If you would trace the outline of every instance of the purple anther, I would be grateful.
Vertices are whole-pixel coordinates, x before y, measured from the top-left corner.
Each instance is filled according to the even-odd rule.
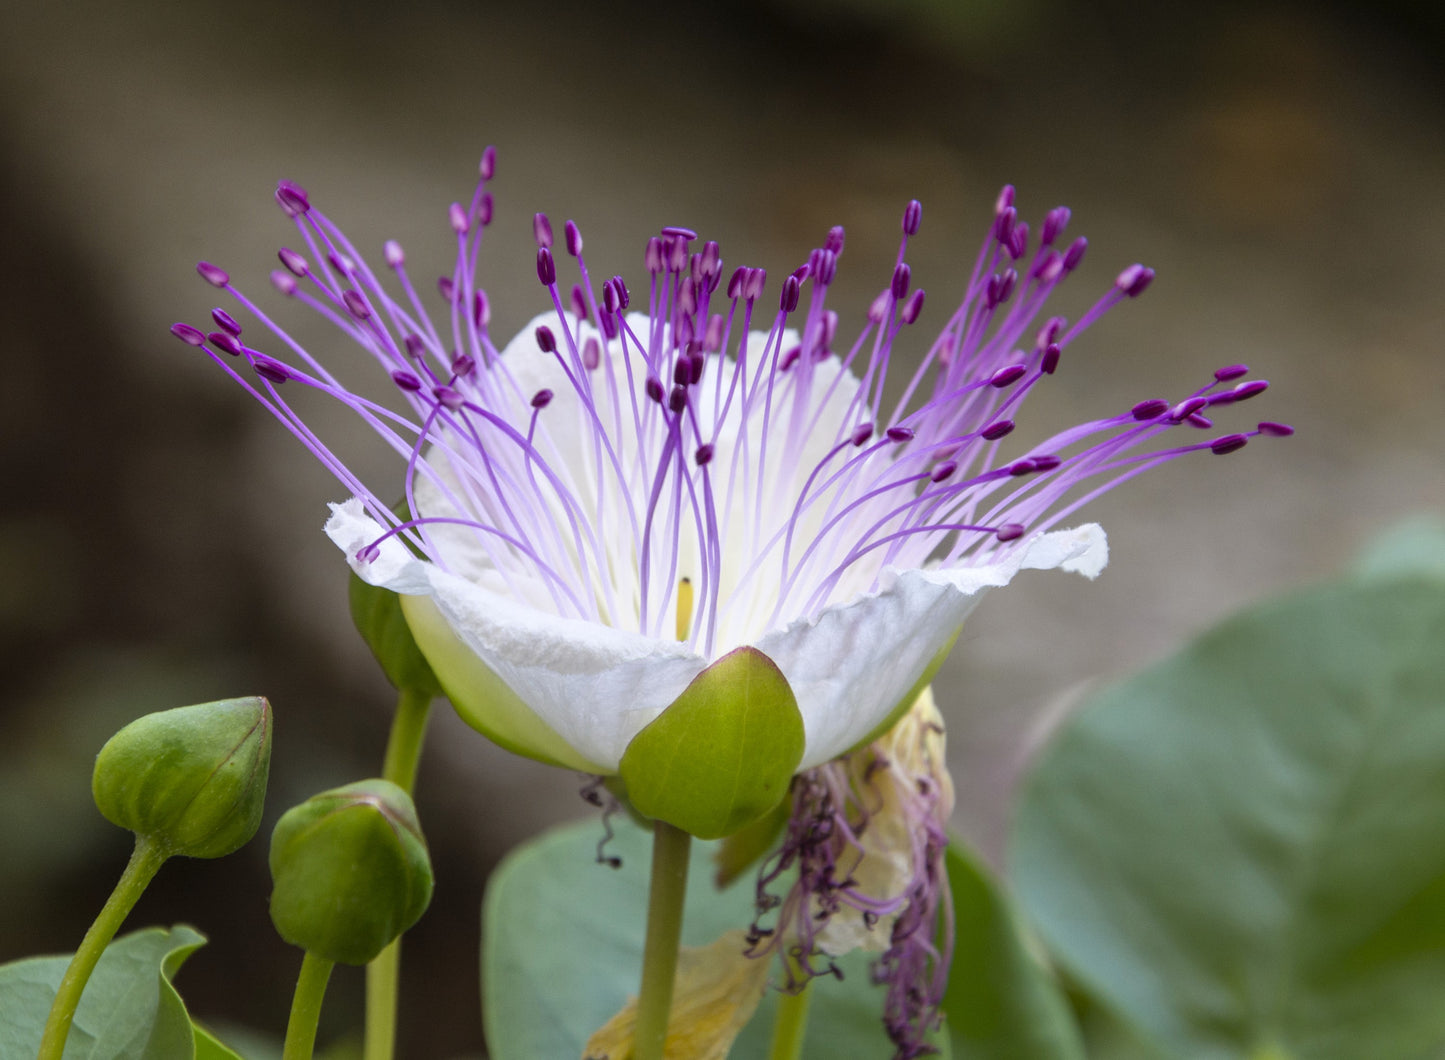
[[[674,413],[680,413],[687,407],[687,392],[685,387],[679,385],[673,387],[669,395],[668,403],[670,410]]]
[[[911,267],[905,262],[897,264],[891,279],[890,290],[895,301],[901,301],[907,296],[911,281]]]
[[[285,382],[291,377],[289,369],[283,364],[263,354],[255,353],[252,358],[252,368],[258,375],[274,384],[280,384]]]
[[[208,283],[218,288],[224,288],[229,284],[230,278],[226,271],[215,265],[205,261],[197,262],[196,268],[199,275]]]
[[[704,443],[697,448],[695,454],[695,461],[698,466],[707,466],[711,461],[714,454],[714,446],[709,443]]]
[[[580,321],[588,320],[589,316],[585,293],[580,285],[574,284],[572,288],[570,297],[571,307],[575,317]]]
[[[554,243],[553,231],[549,219],[545,213],[539,212],[533,215],[533,230],[534,238],[538,246],[544,248],[550,248]]]
[[[210,332],[206,337],[211,345],[232,356],[239,356],[244,349],[235,337],[226,332]]]
[[[702,343],[703,349],[709,352],[719,352],[722,346],[725,322],[722,314],[713,314],[709,319],[705,328]]]
[[[601,346],[596,336],[588,336],[582,347],[582,358],[585,370],[595,370],[600,363],[601,353]]]
[[[532,408],[540,410],[546,408],[548,404],[552,401],[554,395],[552,390],[544,388],[538,391],[532,398],[530,403]]]
[[[475,326],[481,329],[486,329],[490,323],[490,304],[485,291],[479,289],[473,294],[472,317]]]
[[[659,404],[661,404],[665,395],[665,390],[660,380],[656,376],[649,375],[645,384],[645,390],[647,397]]]
[[[720,275],[722,264],[720,253],[720,246],[716,240],[709,240],[704,243],[702,254],[702,267],[705,275],[709,277],[713,282],[712,286],[716,287],[716,279]]]
[[[477,221],[480,226],[485,227],[491,223],[494,213],[494,198],[490,192],[484,192],[478,201],[477,214]]]
[[[609,313],[603,313],[598,322],[606,339],[610,341],[616,339],[620,331],[616,315]]]
[[[1001,367],[993,373],[989,380],[989,386],[1001,389],[1011,385],[1016,382],[1025,375],[1027,370],[1023,364],[1013,364]]]
[[[479,175],[483,181],[489,181],[494,178],[496,161],[496,150],[494,146],[490,145],[483,150],[479,165]]]
[[[359,320],[366,320],[371,316],[372,312],[371,308],[362,294],[355,290],[349,289],[343,292],[342,299],[347,310],[353,317]]]
[[[1056,316],[1049,319],[1039,333],[1036,340],[1038,348],[1043,348],[1051,344],[1056,343],[1067,322],[1063,317]]]
[[[356,271],[355,263],[348,257],[336,251],[328,251],[327,258],[334,268],[348,276]]]
[[[824,286],[830,285],[836,276],[837,266],[837,257],[835,253],[825,248],[818,252],[818,259],[814,268],[814,273],[817,283]]]
[[[886,318],[888,310],[892,302],[892,294],[891,289],[885,288],[870,304],[866,314],[867,319],[873,324],[877,325],[882,324]]]
[[[801,283],[807,280],[813,273],[812,265],[806,262],[794,270],[791,275]]]
[[[845,239],[845,231],[842,225],[838,225],[831,228],[825,241],[825,248],[836,255],[840,255],[844,249]],[[921,204],[918,210],[921,217]]]
[[[412,372],[398,369],[391,372],[391,376],[396,385],[404,391],[413,392],[420,391],[422,384],[420,378]]]
[[[952,476],[957,471],[957,462],[949,460],[938,464],[931,471],[929,476],[931,482],[936,483],[940,482]]]
[[[1254,380],[1236,385],[1232,392],[1236,401],[1244,401],[1258,395],[1268,389],[1269,383],[1265,380]]]
[[[1260,434],[1273,437],[1287,437],[1295,434],[1295,430],[1291,425],[1273,421],[1258,422],[1257,429]]]
[[[1243,434],[1231,434],[1216,439],[1210,443],[1210,450],[1217,455],[1223,455],[1234,452],[1246,446],[1249,438]]]
[[[1025,528],[1022,524],[1016,523],[1007,523],[1000,526],[995,532],[995,536],[999,542],[1006,542],[1018,539],[1024,534]]]
[[[553,353],[558,349],[554,334],[549,327],[543,325],[536,328],[534,334],[539,349],[544,353]]]
[[[452,202],[448,209],[448,218],[450,226],[457,235],[464,235],[469,231],[470,221],[466,210],[459,202]]]
[[[404,345],[408,353],[412,358],[417,359],[422,357],[426,349],[424,341],[419,334],[411,333],[404,336]]]
[[[1017,212],[1014,207],[1010,205],[997,212],[993,228],[994,238],[1007,249],[1017,220]]]
[[[1209,404],[1208,399],[1202,396],[1197,396],[1186,399],[1172,408],[1169,415],[1171,422],[1179,423],[1191,417]]]
[[[620,275],[613,276],[613,283],[616,288],[620,309],[625,311],[630,306],[630,293],[626,284]]]
[[[172,334],[183,342],[194,347],[199,347],[204,344],[206,335],[198,329],[188,324],[179,322],[172,325],[170,329]]]
[[[999,284],[996,297],[993,304],[1001,304],[1009,299],[1015,288],[1017,281],[1017,274],[1014,269],[1008,268],[998,276]]]
[[[455,286],[453,281],[450,277],[444,276],[440,276],[437,282],[437,289],[444,301],[450,304],[454,302],[455,298]]]
[[[800,293],[800,282],[796,276],[790,275],[783,283],[780,296],[780,309],[784,314],[793,312],[798,304]]]
[[[803,350],[800,345],[794,345],[785,352],[782,356],[779,363],[779,372],[787,372],[800,357]]]
[[[1065,272],[1070,272],[1077,268],[1083,259],[1089,243],[1085,237],[1081,236],[1074,240],[1064,255],[1063,267]]]
[[[286,180],[280,180],[275,193],[276,201],[287,215],[293,217],[307,212],[310,208],[308,195],[304,188],[293,182]]]
[[[365,565],[371,563],[379,558],[380,552],[379,546],[373,542],[364,546],[357,551],[357,561]]]
[[[915,199],[910,201],[906,206],[902,221],[902,229],[905,235],[910,237],[917,234],[921,224],[922,210],[921,202]]]
[[[1211,429],[1214,425],[1212,420],[1200,413],[1196,412],[1188,416],[1185,421],[1195,428],[1203,430]]]
[[[289,297],[294,295],[298,286],[295,277],[282,270],[272,270],[269,275],[272,286],[282,295]]]
[[[608,280],[603,283],[602,300],[604,312],[609,315],[617,313],[620,304],[618,295],[612,280]]]
[[[672,376],[675,385],[686,386],[692,381],[692,372],[691,357],[685,353],[677,358],[674,364]]]
[[[678,238],[687,242],[693,241],[697,239],[697,233],[689,228],[678,226],[664,226],[661,230],[661,235],[664,237]]]
[[[915,436],[914,430],[904,427],[890,427],[885,432],[887,439],[893,442],[898,443],[906,442],[912,440]]]
[[[1071,212],[1067,206],[1057,206],[1046,215],[1041,231],[1041,245],[1046,247],[1052,245],[1065,229],[1071,217]]]
[[[242,330],[241,326],[223,309],[218,307],[212,310],[212,318],[219,327],[235,336],[239,336]]]
[[[736,300],[740,298],[751,270],[745,266],[739,266],[734,271],[729,280],[726,293],[729,300]]]
[[[1115,286],[1128,297],[1132,298],[1136,297],[1146,289],[1154,278],[1154,270],[1136,263],[1123,270],[1116,279]]]
[[[564,234],[566,248],[569,255],[575,257],[579,256],[583,248],[583,240],[578,227],[574,221],[570,219],[565,223]]]
[[[1168,401],[1161,399],[1149,399],[1137,403],[1131,410],[1134,419],[1141,422],[1158,418],[1171,408]]]
[[[1032,458],[1023,458],[1007,466],[1006,470],[1010,476],[1018,477],[1033,473],[1038,469],[1037,463]]]
[[[474,372],[476,365],[475,361],[470,355],[462,354],[453,359],[451,367],[454,375],[459,378],[466,378]]]
[[[1006,244],[1006,249],[1012,259],[1016,261],[1024,257],[1028,248],[1029,226],[1024,222],[1020,222],[1015,225]]]
[[[1220,382],[1228,382],[1246,375],[1249,371],[1249,367],[1244,364],[1237,364],[1223,367],[1215,371],[1214,378]]]
[[[819,343],[819,348],[824,351],[831,346],[837,331],[838,321],[838,314],[832,310],[825,310],[822,316],[822,325]],[[923,294],[921,291],[915,292],[915,296]]]
[[[996,216],[1005,210],[1012,207],[1015,200],[1015,191],[1014,186],[1006,184],[1002,188],[996,200],[995,207]]]
[[[767,270],[763,268],[751,268],[744,286],[744,298],[749,301],[756,301],[763,294],[767,279]]]
[[[1049,343],[1045,348],[1041,360],[1040,369],[1045,374],[1054,374],[1060,361],[1061,355],[1061,348],[1055,343]]]
[[[298,278],[303,278],[309,273],[309,264],[303,256],[288,248],[283,247],[278,252],[278,258],[286,269]]]
[[[1037,263],[1034,267],[1033,274],[1049,284],[1057,281],[1064,271],[1064,258],[1057,250],[1050,249],[1040,255]]]
[[[540,281],[544,286],[551,286],[555,281],[556,277],[555,264],[549,249],[544,246],[539,248],[537,254],[537,274]]]
[[[681,286],[678,297],[677,306],[683,320],[688,320],[697,310],[699,296],[698,289],[698,280],[686,280]]]
[[[698,344],[693,343],[694,350],[688,359],[690,364],[689,385],[695,385],[700,382],[706,365],[706,359]]]
[[[982,438],[989,441],[995,441],[1011,433],[1015,428],[1014,420],[1002,419],[985,426],[979,433]]]
[[[405,253],[399,241],[392,239],[386,241],[383,248],[383,254],[386,264],[393,269],[401,267],[405,261]]]
[[[864,445],[872,438],[874,431],[874,425],[871,423],[866,423],[855,427],[850,436],[850,442],[855,447],[860,447]]]
[[[1037,455],[1032,457],[1037,472],[1044,472],[1053,470],[1062,464],[1062,460],[1059,456],[1052,454],[1046,454],[1042,455]]]
[[[681,273],[687,266],[689,257],[688,244],[682,237],[670,237],[664,241],[664,248],[666,252],[668,270],[675,273]]]
[[[432,392],[437,401],[451,411],[456,412],[464,406],[465,400],[461,393],[449,386],[443,385],[433,387]]]

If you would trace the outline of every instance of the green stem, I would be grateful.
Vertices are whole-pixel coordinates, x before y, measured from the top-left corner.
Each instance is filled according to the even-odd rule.
[[[60,1060],[83,990],[105,949],[149,883],[168,856],[163,849],[146,838],[138,835],[133,853],[115,888],[84,937],[62,979],[47,1020],[38,1054],[38,1060]]]
[[[655,821],[647,929],[641,983],[635,1028],[635,1060],[663,1060],[679,950],[691,839],[688,833],[659,820]]]
[[[812,989],[812,979],[806,979],[797,993],[784,992],[781,996],[776,1014],[770,1051],[768,1060],[800,1060],[805,1037]],[[798,970],[795,958],[785,953],[783,958],[794,978],[798,978]]]
[[[313,1054],[320,1012],[326,989],[334,963],[308,950],[304,957],[293,999],[283,1052],[283,1060],[310,1060]]]
[[[391,1060],[394,1054],[398,1003],[400,941],[398,937],[367,965],[364,1060]],[[400,693],[385,752],[382,776],[412,794],[414,787],[432,699],[430,692],[403,689]]]

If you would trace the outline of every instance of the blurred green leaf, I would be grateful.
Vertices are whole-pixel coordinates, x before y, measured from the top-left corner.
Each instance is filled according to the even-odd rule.
[[[948,847],[947,864],[955,917],[955,946],[949,985],[943,1002],[954,1054],[960,1060],[1084,1060],[1083,1044],[1064,995],[1027,946],[1015,912],[975,855],[956,843]]]
[[[195,1060],[242,1060],[241,1054],[232,1050],[222,1043],[208,1031],[201,1027],[193,1024],[193,1029],[195,1040]]]
[[[1355,572],[1358,577],[1369,580],[1383,580],[1402,577],[1419,576],[1445,580],[1445,518],[1427,515],[1409,519],[1386,531],[1366,546],[1355,565]]]
[[[585,822],[556,828],[514,850],[489,879],[483,913],[482,984],[486,1041],[493,1060],[579,1057],[589,1036],[617,1012],[639,984],[651,845],[649,833],[624,820],[615,824],[617,835],[606,851],[624,859],[619,871],[595,863],[599,823]],[[883,994],[868,978],[868,955],[857,952],[842,962],[846,979],[816,981],[804,1056],[810,1060],[890,1056],[894,1050],[881,1025]],[[694,844],[682,940],[685,945],[705,945],[727,930],[746,927],[752,919],[753,888],[741,886],[718,893],[710,881],[712,844]],[[731,1060],[762,1060],[767,1054],[778,993],[770,988],[753,1020],[732,1048]]]
[[[1089,990],[1170,1054],[1192,1060],[1266,1056],[1348,1060],[1422,1057],[1445,1043],[1445,587],[1430,580],[1324,587],[1248,612],[1200,638],[1184,652],[1100,696],[1066,728],[1027,784],[1011,848],[1012,873],[1024,907],[1064,966]]]
[[[191,1022],[183,1003],[170,981],[187,957],[206,942],[205,937],[185,925],[169,929],[149,928],[118,938],[107,947],[86,986],[68,1037],[64,1057],[79,1060],[174,1060],[193,1057],[195,1049]],[[0,1057],[13,1058],[33,1057],[38,1051],[46,1019],[71,956],[30,958],[0,966]]]

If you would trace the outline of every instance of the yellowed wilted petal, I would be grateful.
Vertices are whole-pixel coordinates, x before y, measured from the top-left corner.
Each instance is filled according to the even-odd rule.
[[[665,1052],[666,1060],[724,1060],[737,1036],[755,1012],[767,984],[770,962],[765,958],[750,958],[743,954],[748,945],[745,931],[734,929],[705,947],[684,947],[680,953]],[[610,1021],[592,1035],[583,1052],[583,1060],[633,1060],[637,1001],[634,996]]]

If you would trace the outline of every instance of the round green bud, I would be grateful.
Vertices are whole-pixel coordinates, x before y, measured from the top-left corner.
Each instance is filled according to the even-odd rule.
[[[211,859],[234,852],[256,833],[262,816],[272,740],[271,706],[264,697],[245,697],[190,706],[149,714],[129,724],[107,742],[97,757],[92,784],[94,802],[108,820],[153,842],[169,854]]]
[[[273,883],[269,914],[284,940],[331,961],[356,965],[366,964],[421,917],[432,897],[433,877],[426,845],[410,796],[390,781],[373,778],[321,793],[283,814],[273,833],[269,859]]]
[[[440,687],[431,667],[417,645],[404,616],[398,595],[390,590],[371,585],[352,573],[350,581],[349,598],[351,615],[355,626],[377,660],[391,684],[399,690],[420,692],[435,696],[440,694]]]

